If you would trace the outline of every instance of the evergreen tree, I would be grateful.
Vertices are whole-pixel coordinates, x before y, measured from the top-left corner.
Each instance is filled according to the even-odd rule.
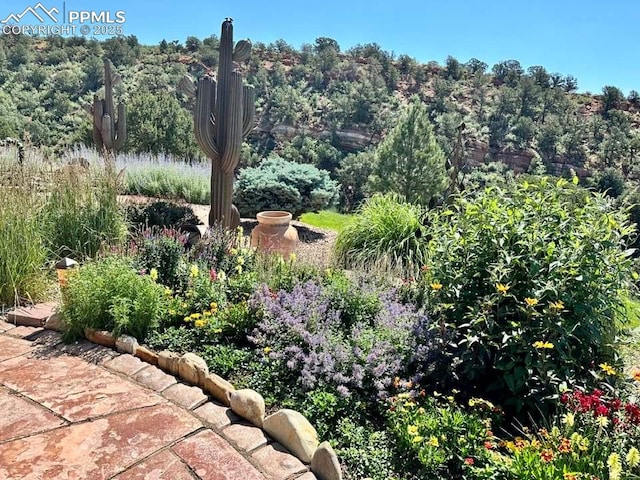
[[[371,181],[371,186],[374,191],[384,193],[391,192],[400,194],[409,202],[426,205],[435,197],[442,193],[446,185],[445,156],[436,141],[432,126],[428,118],[428,113],[423,104],[414,98],[412,103],[396,125],[389,133],[377,148],[376,153],[378,160]]]

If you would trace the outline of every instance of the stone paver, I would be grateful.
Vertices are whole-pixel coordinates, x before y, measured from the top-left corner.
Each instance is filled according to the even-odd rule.
[[[178,383],[178,384],[171,386],[162,393],[164,397],[186,408],[191,410],[203,404],[208,400],[208,397],[204,394],[200,388]]]
[[[19,325],[37,327],[42,326],[47,319],[53,315],[57,307],[57,303],[52,302],[48,303],[44,303],[26,307],[17,308],[9,312],[7,316],[7,322]]]
[[[173,447],[173,451],[190,465],[201,480],[264,480],[263,476],[241,455],[219,436],[210,430],[206,430],[192,437],[185,439]],[[282,480],[287,477],[281,477]]]
[[[213,402],[207,402],[206,404],[194,410],[194,414],[202,420],[216,429],[220,429],[231,424],[232,421],[238,421],[239,417],[232,412],[231,409],[217,404]]]
[[[194,480],[194,477],[186,464],[176,455],[169,450],[165,450],[152,456],[135,466],[113,478],[113,480]]]
[[[285,479],[294,474],[303,472],[308,469],[301,461],[289,454],[283,446],[277,443],[275,443],[259,449],[252,454],[252,458],[258,463],[268,480],[280,480]]]
[[[139,359],[129,354],[125,354],[114,357],[103,364],[104,366],[111,370],[130,376],[134,375],[146,367],[147,365]]]
[[[0,362],[25,354],[31,351],[33,347],[31,343],[25,340],[12,338],[4,335],[0,335]]]
[[[4,389],[0,388],[0,428],[0,442],[53,429],[61,426],[67,423],[57,417],[47,410],[30,402],[19,396],[11,393]]]
[[[62,344],[59,333],[34,327],[16,326],[0,321],[0,480],[55,479],[137,480],[265,480],[314,479],[307,467],[277,444],[268,445],[269,440],[261,430],[246,423],[225,406],[210,401],[201,389],[176,382],[176,378],[130,355],[119,355],[110,349],[82,341],[69,345]]]
[[[45,362],[36,358],[19,357],[0,363],[0,382],[50,409],[70,421],[75,422],[99,416],[156,404],[164,401],[161,397],[130,382],[123,381],[117,376],[74,357],[62,356],[49,359]]]
[[[133,377],[136,381],[157,392],[160,392],[177,383],[177,381],[174,377],[163,372],[159,368],[152,366],[148,366],[137,373]]]
[[[199,426],[194,418],[167,405],[161,405],[131,412],[126,412],[60,429],[5,443],[0,450],[0,478],[16,479],[20,478],[55,479],[67,478],[88,479],[105,479],[123,471],[138,460],[193,431]]]
[[[231,425],[222,432],[223,436],[237,445],[241,450],[250,451],[267,444],[268,438],[264,432],[260,429],[247,423],[240,423]]]

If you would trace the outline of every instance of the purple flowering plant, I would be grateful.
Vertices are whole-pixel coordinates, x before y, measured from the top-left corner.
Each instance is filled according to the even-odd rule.
[[[415,346],[413,331],[427,317],[409,304],[402,304],[394,290],[375,291],[377,302],[368,301],[374,293],[371,286],[350,284],[350,288],[333,288],[311,281],[295,285],[291,292],[270,290],[266,284],[260,286],[250,300],[250,306],[259,312],[260,319],[249,340],[261,349],[267,359],[278,363],[289,372],[298,374],[298,383],[307,391],[321,387],[333,387],[341,395],[346,397],[355,393],[386,398],[395,377],[401,374]],[[349,298],[349,306],[360,305],[360,310],[352,308],[345,316],[345,298],[337,299],[337,295]]]

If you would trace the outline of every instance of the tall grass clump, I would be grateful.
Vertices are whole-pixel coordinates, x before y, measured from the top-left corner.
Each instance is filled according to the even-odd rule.
[[[118,184],[118,177],[112,165],[105,164],[104,168],[86,169],[74,166],[67,166],[56,172],[51,185],[43,215],[47,238],[47,244],[54,256],[71,256],[80,259],[94,257],[103,246],[116,245],[123,241],[126,235],[126,226],[123,209],[117,202]]]
[[[210,173],[208,163],[197,163],[189,164],[178,161],[169,156],[160,156],[154,157],[147,155],[134,155],[128,154],[119,156],[117,163],[118,168],[125,168],[125,193],[150,196],[154,197],[178,200],[184,200],[189,203],[200,204],[210,204]]]
[[[350,268],[376,265],[393,269],[400,269],[402,273],[410,275],[424,263],[427,246],[422,237],[423,233],[421,222],[424,212],[422,207],[404,202],[399,196],[392,194],[381,195],[377,194],[367,200],[360,210],[343,229],[338,236],[335,247],[336,258],[339,264]]]
[[[28,185],[16,185],[12,186],[2,185],[0,189],[0,307],[18,305],[21,299],[36,300],[41,299],[46,289],[46,282],[43,274],[47,256],[43,234],[40,225],[39,212],[42,202]]]

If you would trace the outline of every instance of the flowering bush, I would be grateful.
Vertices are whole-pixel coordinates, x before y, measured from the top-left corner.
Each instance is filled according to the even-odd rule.
[[[450,384],[441,388],[459,388],[468,394],[500,401],[512,413],[525,410],[535,415],[546,407],[541,400],[554,398],[563,382],[572,385],[593,383],[592,370],[601,363],[618,366],[613,346],[624,306],[620,295],[628,286],[633,273],[630,252],[624,251],[626,237],[632,231],[623,212],[613,210],[608,200],[571,184],[564,179],[532,178],[505,188],[489,188],[475,198],[461,197],[453,206],[430,213],[432,239],[429,243],[429,259],[423,267],[420,278],[409,292],[419,305],[427,305],[437,327],[446,361],[438,366],[423,364],[421,370],[439,372],[432,380],[448,379]]]
[[[508,465],[508,478],[581,480],[604,479],[615,480],[640,478],[640,407],[633,403],[624,402],[620,398],[607,396],[600,390],[596,389],[589,393],[578,391],[563,394],[561,398],[561,415],[556,418],[550,429],[543,428],[534,433],[525,430],[524,436],[511,441],[498,443],[501,451],[492,458],[493,464]]]
[[[135,241],[133,248],[136,253],[137,264],[142,271],[148,273],[153,271],[158,282],[171,288],[175,288],[182,284],[184,269],[180,265],[184,263],[182,257],[185,250],[186,236],[174,229],[162,228],[145,229]]]
[[[342,312],[333,306],[330,292],[317,283],[310,281],[295,286],[291,292],[270,290],[266,285],[262,285],[250,301],[250,306],[261,312],[261,318],[250,339],[272,360],[278,361],[283,367],[298,374],[298,383],[306,390],[325,385],[334,386],[341,395],[348,396],[354,391],[361,393],[384,396],[393,379],[403,368],[414,346],[413,333],[416,324],[425,321],[424,316],[416,312],[414,308],[400,303],[394,291],[383,292],[380,296],[380,307],[375,310],[364,310],[361,315],[351,313],[351,322],[343,322]],[[369,295],[363,288],[352,285],[350,292],[352,297]]]
[[[394,397],[387,415],[390,427],[400,445],[407,451],[412,452],[419,461],[421,478],[443,479],[458,478],[482,478],[471,475],[472,470],[477,471],[489,462],[492,450],[496,448],[496,440],[492,432],[492,422],[491,417],[496,409],[491,403],[480,399],[470,399],[469,404],[472,411],[467,411],[457,405],[453,396],[444,397],[436,393],[434,398],[427,397],[423,395],[413,399],[409,393],[402,393]]]

